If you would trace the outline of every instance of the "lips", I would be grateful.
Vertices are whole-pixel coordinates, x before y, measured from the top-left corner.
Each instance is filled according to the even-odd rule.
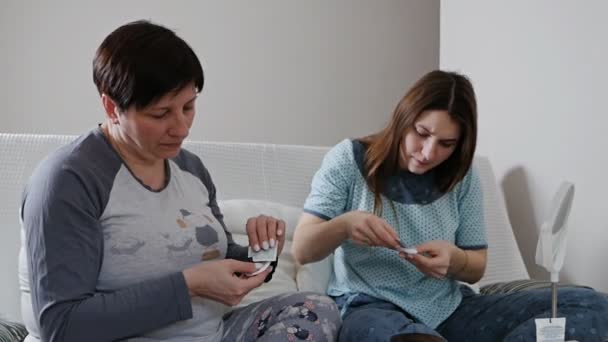
[[[179,143],[166,143],[160,144],[163,146],[170,148],[177,148],[181,147],[182,142],[177,142]]]
[[[429,162],[423,162],[415,158],[411,158],[414,159],[416,163],[422,166],[426,166],[430,164]]]

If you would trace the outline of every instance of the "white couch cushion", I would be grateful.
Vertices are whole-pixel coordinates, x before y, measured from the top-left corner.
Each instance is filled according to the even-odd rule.
[[[218,204],[224,216],[224,222],[230,232],[238,234],[246,234],[246,222],[248,218],[257,216],[261,214],[281,219],[285,221],[287,230],[286,235],[286,240],[292,240],[294,231],[303,209],[283,204],[263,200],[241,199],[232,199],[230,200],[219,200]]]
[[[328,285],[333,269],[333,254],[320,261],[297,267],[296,282],[299,291],[307,291],[321,293],[325,294],[327,290]]]

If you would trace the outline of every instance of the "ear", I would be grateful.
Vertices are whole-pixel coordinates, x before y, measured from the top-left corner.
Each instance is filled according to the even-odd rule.
[[[105,93],[101,95],[102,104],[104,108],[108,120],[114,124],[118,124],[119,108],[116,104],[114,100],[110,98],[107,94],[105,94]]]

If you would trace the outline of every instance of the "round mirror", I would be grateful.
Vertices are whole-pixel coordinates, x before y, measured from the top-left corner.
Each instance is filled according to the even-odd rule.
[[[567,223],[574,196],[574,184],[567,182],[563,182],[553,198],[552,204],[548,218],[541,226],[536,253],[536,263],[544,268],[551,273],[551,279],[554,283],[558,281],[558,274],[562,267],[565,256],[566,248],[566,240]]]

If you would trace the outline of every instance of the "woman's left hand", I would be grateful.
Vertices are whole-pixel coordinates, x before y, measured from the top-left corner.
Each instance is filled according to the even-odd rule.
[[[249,238],[249,244],[254,251],[258,251],[263,249],[266,250],[275,246],[278,244],[277,251],[277,258],[280,254],[284,245],[286,225],[284,221],[270,216],[261,215],[248,219],[246,226],[247,233]]]
[[[448,241],[438,240],[433,240],[416,246],[417,254],[407,254],[403,252],[399,252],[400,256],[414,265],[423,273],[428,276],[438,279],[444,279],[448,274],[448,270],[450,266],[453,253],[456,251],[456,246],[452,243]]]

